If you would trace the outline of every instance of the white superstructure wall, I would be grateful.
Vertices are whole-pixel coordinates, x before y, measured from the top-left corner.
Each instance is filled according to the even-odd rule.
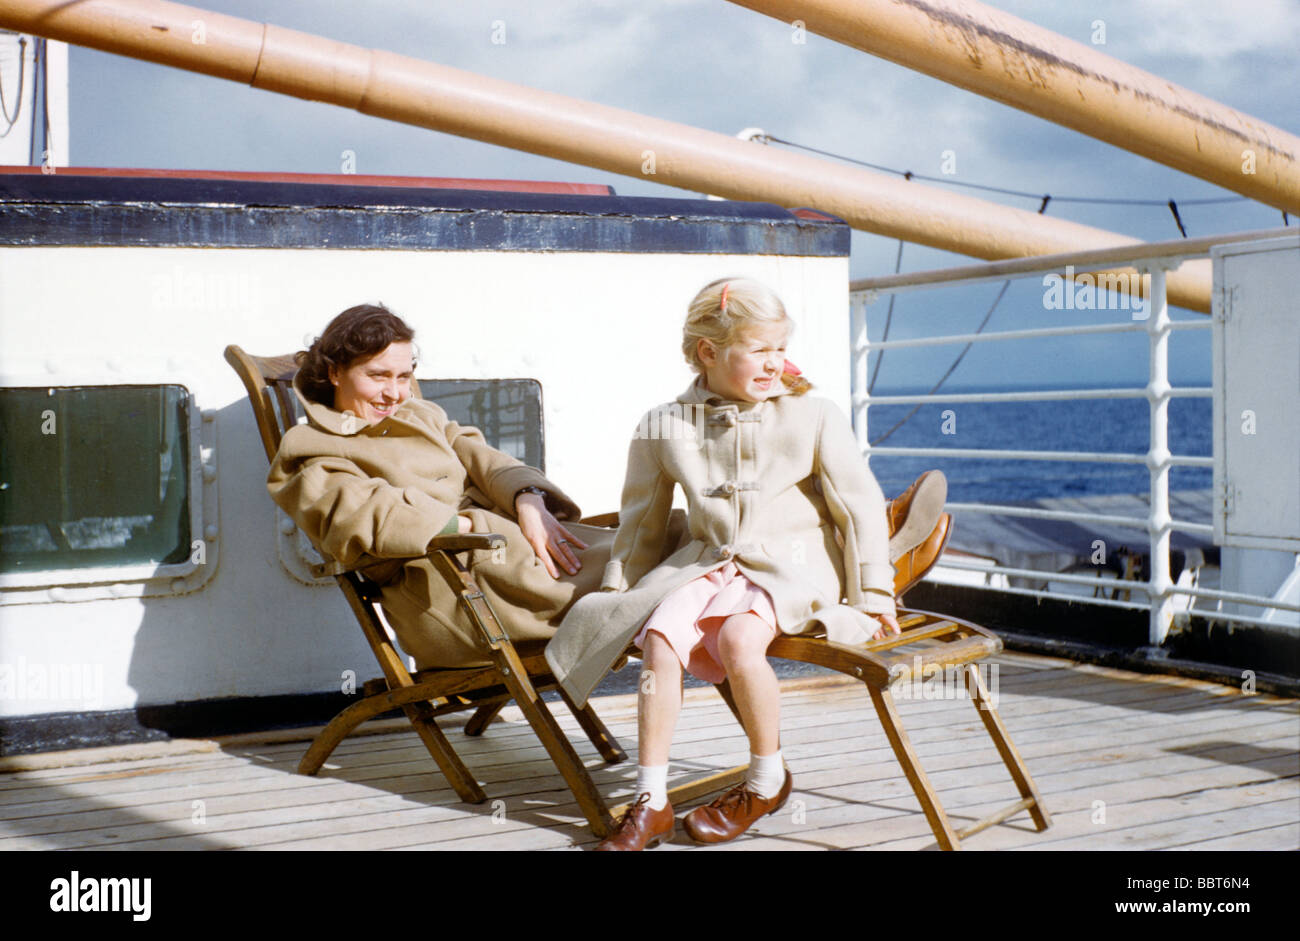
[[[121,709],[141,704],[339,690],[349,670],[362,680],[376,671],[341,594],[331,581],[308,585],[295,544],[264,488],[266,465],[244,389],[221,355],[229,342],[261,356],[300,350],[339,311],[358,302],[384,302],[417,330],[420,378],[536,378],[542,385],[548,475],[575,497],[587,514],[617,510],[628,441],[644,409],[675,397],[692,378],[679,350],[687,302],[704,283],[724,275],[751,275],[779,291],[797,325],[789,354],[823,394],[849,410],[847,258],[683,253],[436,251],[74,246],[0,246],[0,386],[61,387],[105,384],[178,383],[191,392],[198,414],[193,450],[206,563],[187,577],[122,579],[111,570],[87,571],[51,584],[29,575],[0,579],[0,664],[10,664],[12,689],[0,697],[0,716]],[[47,681],[44,695],[26,677],[38,666],[51,677],[59,666],[93,692]]]

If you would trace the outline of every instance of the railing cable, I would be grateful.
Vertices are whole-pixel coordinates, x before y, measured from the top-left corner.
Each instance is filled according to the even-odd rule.
[[[887,312],[886,319],[882,334],[882,342],[887,341],[890,331],[895,301],[897,296],[896,292],[891,292]],[[870,395],[874,388],[879,371],[886,351],[882,349],[878,352],[866,394]],[[905,241],[900,238],[896,258],[894,274],[898,274],[901,269],[901,263]]]
[[[898,175],[909,180],[913,179],[953,186],[963,187],[1042,201],[1041,212],[1049,201],[1095,204],[1154,206],[1167,208],[1170,201],[1155,199],[1131,199],[1125,198],[1057,196],[955,180],[948,177],[935,177],[889,167],[838,154],[769,135],[764,133],[759,139],[765,142],[777,143],[864,167]],[[1205,205],[1249,201],[1249,196],[1234,196],[1179,200],[1184,205]]]
[[[953,373],[973,344],[969,341],[944,374],[925,395],[933,395]],[[869,442],[873,447],[885,440],[914,416],[920,409],[924,403],[918,403],[907,415],[881,436]],[[998,294],[975,332],[980,333],[987,324],[1009,287],[1011,280],[1006,280],[1003,284]]]

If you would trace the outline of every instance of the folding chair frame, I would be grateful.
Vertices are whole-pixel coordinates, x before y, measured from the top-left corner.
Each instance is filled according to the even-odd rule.
[[[366,720],[400,707],[460,799],[469,803],[483,803],[488,797],[456,753],[435,721],[440,714],[475,709],[464,732],[479,735],[505,703],[514,700],[556,765],[596,836],[605,836],[613,821],[587,770],[539,694],[556,688],[606,763],[622,762],[627,756],[590,706],[577,708],[552,677],[542,655],[545,642],[514,645],[457,553],[492,549],[505,543],[499,533],[438,536],[430,543],[428,557],[459,599],[479,635],[492,666],[425,670],[410,674],[378,614],[379,587],[359,573],[331,561],[311,567],[313,575],[335,577],[382,671],[384,678],[367,682],[361,689],[361,700],[340,711],[316,737],[299,764],[299,773],[314,776],[342,740]],[[283,433],[294,421],[292,378],[298,368],[291,357],[254,357],[232,344],[224,356],[244,382],[268,459],[273,460]],[[412,394],[420,394],[413,380]]]
[[[859,646],[840,645],[815,635],[779,635],[768,648],[767,656],[814,664],[864,681],[887,739],[919,802],[941,850],[961,849],[961,841],[1026,809],[1039,833],[1050,826],[1051,820],[1034,783],[991,700],[974,663],[1002,650],[1002,641],[995,633],[975,624],[935,613],[899,608],[901,634]],[[958,831],[953,827],[905,731],[889,686],[894,682],[905,682],[950,669],[961,669],[972,702],[1022,798]],[[738,783],[745,778],[746,766],[739,766],[669,789],[669,800],[675,807]],[[727,682],[716,686],[738,721],[742,721]],[[623,805],[612,810],[618,816],[627,806]]]

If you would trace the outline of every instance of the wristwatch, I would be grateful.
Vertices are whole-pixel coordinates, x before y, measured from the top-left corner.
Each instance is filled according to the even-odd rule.
[[[518,490],[515,494],[515,501],[521,493],[532,493],[543,497],[544,501],[546,496],[546,491],[539,487],[534,485],[529,485]]]

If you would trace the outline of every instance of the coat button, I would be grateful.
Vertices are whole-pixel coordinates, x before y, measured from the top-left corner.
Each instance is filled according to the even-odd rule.
[[[716,548],[714,550],[716,558],[721,561],[726,561],[731,559],[734,555],[733,548],[727,544]]]

